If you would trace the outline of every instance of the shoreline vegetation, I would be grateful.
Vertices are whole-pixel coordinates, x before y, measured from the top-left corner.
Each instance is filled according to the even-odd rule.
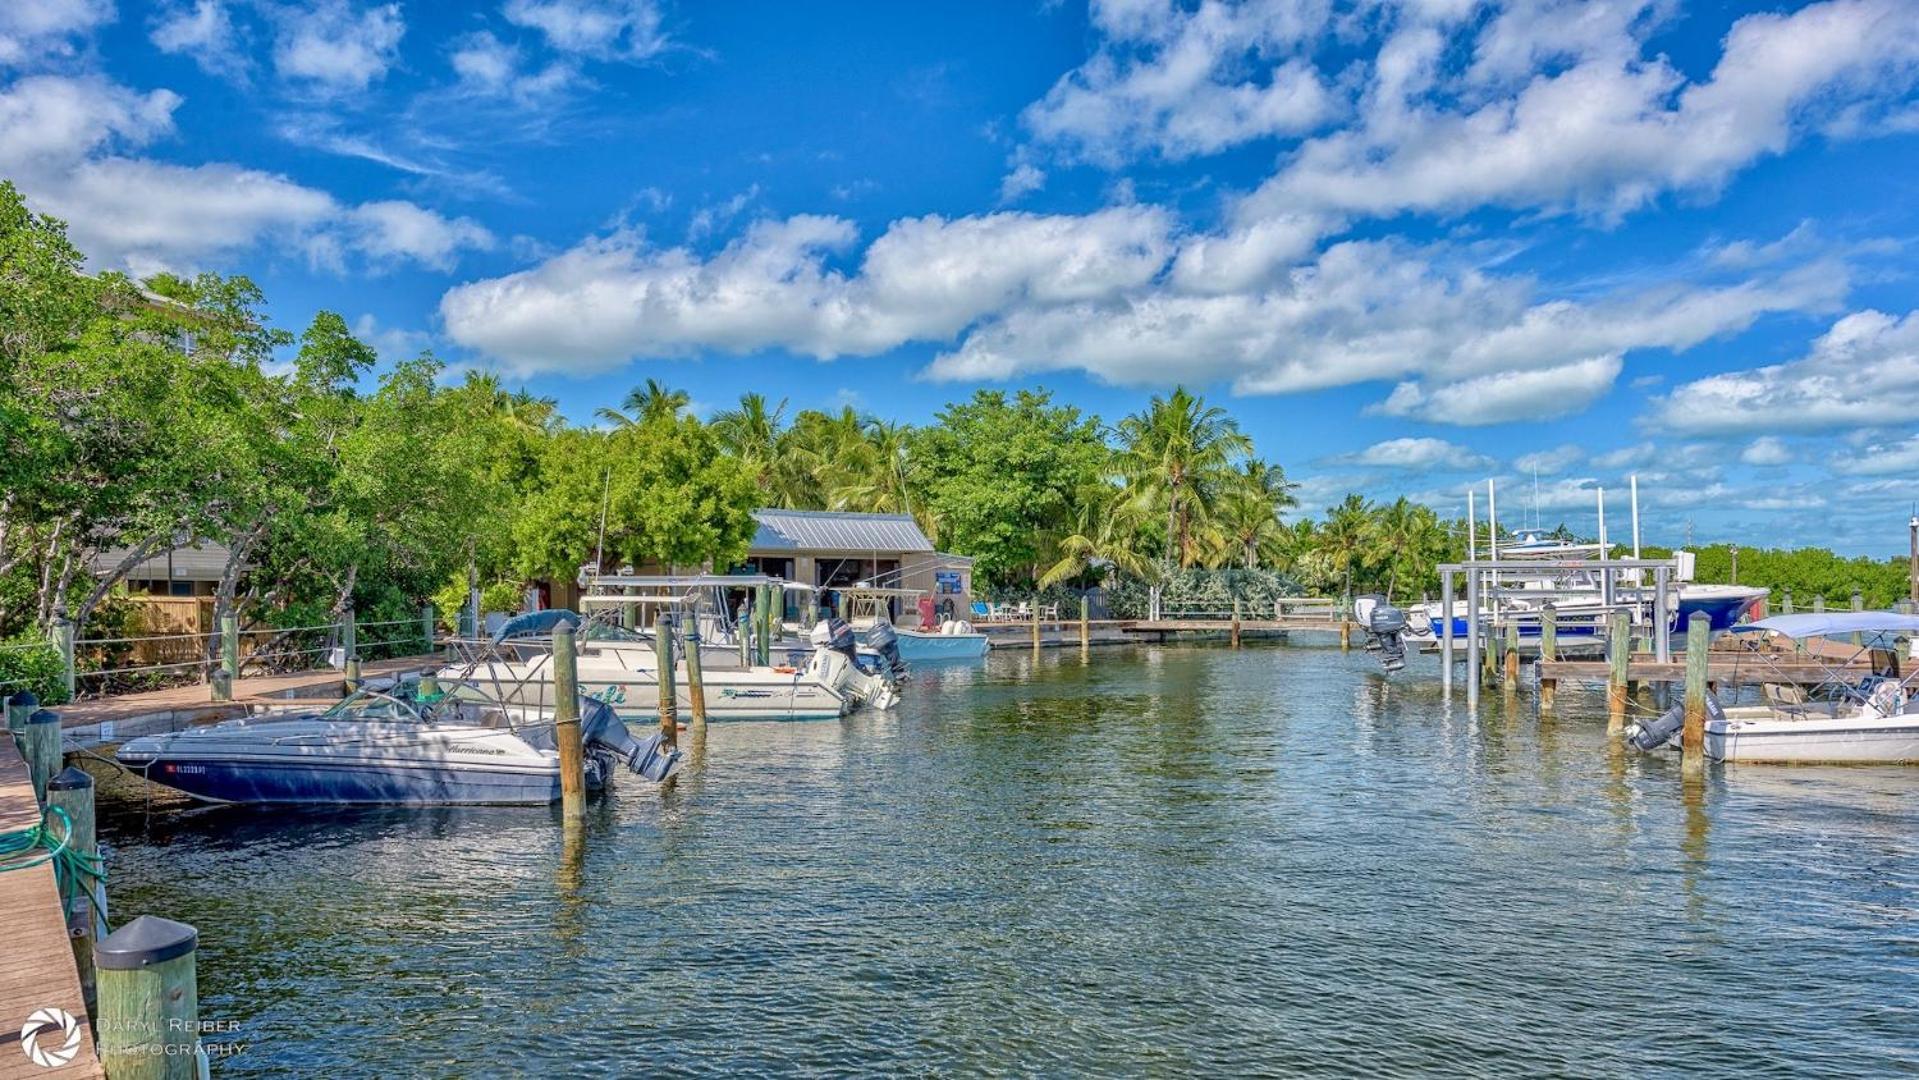
[[[132,629],[125,578],[139,563],[200,542],[230,552],[214,596],[215,618],[235,612],[247,629],[312,626],[353,610],[364,620],[414,618],[423,599],[464,594],[470,566],[493,596],[512,599],[525,581],[570,577],[603,546],[606,564],[734,567],[745,555],[757,506],[911,514],[943,550],[973,557],[978,591],[997,600],[1106,584],[1116,596],[1183,573],[1236,571],[1214,587],[1327,595],[1380,591],[1406,600],[1435,592],[1437,563],[1463,558],[1465,524],[1405,498],[1379,504],[1354,493],[1318,517],[1298,515],[1296,486],[1224,409],[1178,387],[1113,423],[1055,402],[1045,390],[979,390],[916,427],[854,411],[789,410],[786,401],[753,392],[704,421],[690,414],[688,395],[650,378],[588,427],[566,421],[552,400],[509,389],[489,372],[449,373],[429,352],[375,373],[378,356],[337,313],[321,311],[299,335],[271,323],[263,292],[246,277],[88,274],[61,221],[33,213],[13,185],[0,181],[0,612],[0,643],[43,643],[58,618],[95,637]],[[1740,549],[1740,581],[1843,607],[1856,587],[1871,607],[1905,595],[1905,560],[1846,559],[1821,549]],[[0,680],[44,680],[46,655],[34,649],[0,650]],[[1724,544],[1699,548],[1698,578],[1727,581],[1733,560]]]

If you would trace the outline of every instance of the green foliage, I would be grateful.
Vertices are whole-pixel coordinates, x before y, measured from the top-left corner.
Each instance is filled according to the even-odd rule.
[[[32,692],[43,705],[59,705],[67,700],[64,678],[64,665],[59,650],[49,641],[36,632],[0,640],[0,702],[23,690]]]
[[[940,543],[949,549],[975,557],[975,575],[993,584],[1034,578],[1046,553],[1045,544],[1082,504],[1082,492],[1099,485],[1111,458],[1096,419],[1086,418],[1076,408],[1052,405],[1047,392],[1020,391],[1012,398],[998,391],[978,391],[970,401],[949,406],[938,415],[936,424],[913,434],[909,451],[926,515],[936,521]]]
[[[1822,548],[1781,549],[1738,547],[1736,583],[1770,588],[1769,609],[1779,614],[1786,590],[1792,590],[1796,611],[1810,611],[1815,597],[1824,597],[1828,609],[1849,608],[1853,589],[1860,589],[1865,608],[1885,609],[1909,595],[1909,559],[1900,557],[1878,560],[1862,557],[1847,558]],[[1732,546],[1720,544],[1697,549],[1694,579],[1704,582],[1727,583],[1734,582]],[[1642,553],[1649,558],[1670,558],[1669,549],[1643,548]]]
[[[450,580],[431,597],[439,624],[446,630],[455,629],[470,600],[466,575],[461,573]],[[481,613],[516,612],[523,606],[525,593],[523,584],[513,580],[494,580],[481,585]]]
[[[1247,619],[1269,617],[1275,599],[1303,595],[1298,582],[1288,575],[1274,571],[1235,569],[1214,570],[1186,569],[1171,574],[1161,584],[1162,611],[1230,613],[1236,599]],[[1147,617],[1150,603],[1148,582],[1128,577],[1109,583],[1105,595],[1108,610],[1114,618],[1134,619]]]

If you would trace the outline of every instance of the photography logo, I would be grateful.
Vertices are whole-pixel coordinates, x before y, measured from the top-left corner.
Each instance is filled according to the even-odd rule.
[[[73,1015],[58,1007],[47,1007],[36,1010],[28,1017],[21,1030],[20,1037],[24,1053],[37,1065],[48,1068],[62,1066],[72,1061],[77,1055],[82,1034],[79,1023]]]

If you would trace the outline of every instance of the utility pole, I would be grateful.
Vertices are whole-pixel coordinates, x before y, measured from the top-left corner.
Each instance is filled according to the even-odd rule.
[[[1738,563],[1739,549],[1736,544],[1729,546],[1731,564],[1730,579],[1730,584],[1738,585]]]

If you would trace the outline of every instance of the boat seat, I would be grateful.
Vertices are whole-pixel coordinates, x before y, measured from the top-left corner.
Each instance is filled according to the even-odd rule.
[[[1808,706],[1805,688],[1796,684],[1764,683],[1762,691],[1776,718],[1784,720],[1803,720],[1814,716],[1818,711]]]
[[[481,711],[479,719],[479,726],[488,729],[511,729],[511,723],[504,711],[498,708],[487,708]]]

